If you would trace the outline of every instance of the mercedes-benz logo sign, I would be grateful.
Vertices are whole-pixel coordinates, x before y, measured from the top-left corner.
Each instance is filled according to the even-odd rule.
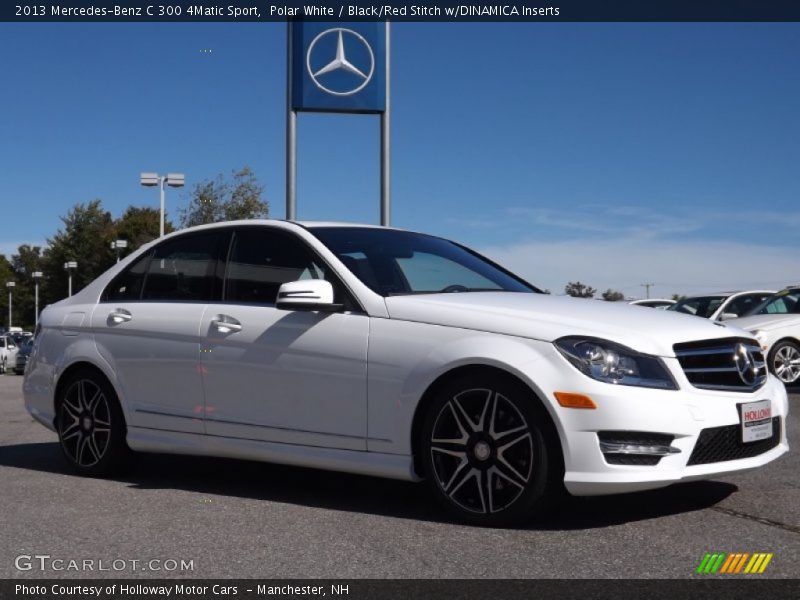
[[[752,350],[740,342],[735,348],[734,353],[734,360],[737,371],[742,382],[749,386],[754,385],[759,378],[759,368],[756,363]]]
[[[375,67],[375,59],[373,51],[366,39],[354,30],[338,27],[325,30],[317,35],[309,44],[306,56],[306,65],[309,76],[315,85],[324,92],[336,96],[349,96],[355,94],[364,88],[372,78]],[[316,60],[320,54],[333,49],[332,45],[323,43],[330,36],[336,36],[335,56],[324,57],[321,61]],[[350,74],[345,78],[326,78],[325,75],[336,72]],[[351,51],[350,56],[359,55],[359,60],[357,64],[348,59],[348,47]]]

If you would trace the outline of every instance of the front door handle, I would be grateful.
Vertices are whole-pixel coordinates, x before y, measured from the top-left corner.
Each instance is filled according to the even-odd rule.
[[[115,308],[109,315],[109,320],[114,324],[118,324],[132,320],[132,313],[124,309],[120,308]]]
[[[224,334],[241,332],[242,328],[242,324],[236,319],[228,315],[218,314],[211,321],[211,325],[219,332]]]

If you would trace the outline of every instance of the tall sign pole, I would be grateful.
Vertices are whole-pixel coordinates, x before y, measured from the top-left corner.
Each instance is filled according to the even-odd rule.
[[[380,115],[380,225],[389,226],[391,218],[391,152],[389,80],[390,68],[390,24],[386,22],[335,23],[296,21],[289,21],[287,33],[287,108],[286,131],[286,219],[293,220],[297,219],[296,191],[297,153],[297,117],[300,112],[375,114]]]
[[[286,219],[292,221],[296,220],[296,169],[297,147],[296,143],[297,127],[297,114],[293,108],[292,95],[293,61],[293,26],[291,21],[287,21],[287,108],[286,131]]]
[[[381,122],[381,178],[380,182],[381,190],[380,224],[389,227],[391,219],[391,124],[390,116],[391,112],[390,77],[390,53],[391,49],[390,38],[390,26],[388,20],[385,24],[385,107],[380,116]]]

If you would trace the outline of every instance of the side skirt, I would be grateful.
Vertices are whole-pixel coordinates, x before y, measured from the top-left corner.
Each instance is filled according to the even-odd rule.
[[[412,456],[336,449],[197,434],[136,427],[128,427],[127,443],[133,451],[222,457],[267,462],[351,473],[409,481],[421,481],[414,471]]]

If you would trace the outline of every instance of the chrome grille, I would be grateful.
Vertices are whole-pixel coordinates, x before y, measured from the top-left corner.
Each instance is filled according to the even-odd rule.
[[[767,377],[767,372],[764,357],[760,347],[754,340],[746,338],[725,338],[677,344],[672,347],[687,378],[694,387],[703,389],[742,392],[751,392],[763,386]]]

